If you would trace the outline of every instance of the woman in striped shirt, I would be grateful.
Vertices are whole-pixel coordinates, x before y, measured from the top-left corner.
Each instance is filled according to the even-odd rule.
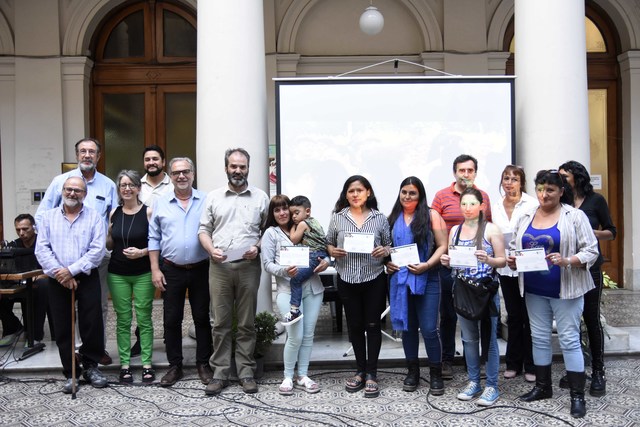
[[[380,316],[386,304],[387,282],[384,270],[384,258],[389,256],[391,243],[390,228],[386,217],[377,210],[377,201],[371,184],[364,176],[354,175],[347,179],[336,203],[327,234],[328,252],[335,260],[335,265],[338,275],[338,290],[343,303],[351,340],[356,358],[357,373],[346,381],[345,389],[349,392],[356,392],[364,388],[366,397],[379,397],[379,389],[377,381],[377,366],[381,343]]]

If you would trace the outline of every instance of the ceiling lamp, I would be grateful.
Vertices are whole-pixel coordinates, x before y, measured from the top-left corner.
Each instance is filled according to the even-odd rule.
[[[361,30],[368,35],[375,35],[381,32],[384,26],[384,19],[383,15],[379,12],[377,8],[370,3],[371,5],[365,9],[364,13],[360,16],[359,25]]]

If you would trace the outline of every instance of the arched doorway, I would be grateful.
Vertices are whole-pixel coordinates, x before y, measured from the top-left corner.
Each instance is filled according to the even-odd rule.
[[[594,189],[607,199],[613,220],[618,230],[618,235],[615,241],[601,241],[600,245],[605,261],[603,269],[613,280],[622,286],[623,270],[622,260],[623,228],[623,204],[621,186],[622,161],[621,156],[621,111],[619,99],[620,77],[617,56],[620,52],[619,38],[612,23],[601,9],[592,3],[587,3],[585,10],[585,24],[587,39],[587,64],[591,165],[590,174],[601,184],[594,183]],[[514,53],[517,48],[514,38],[514,23],[512,19],[505,33],[503,49],[512,53],[506,65],[506,74],[514,75]]]
[[[142,170],[142,148],[155,143],[164,149],[168,159],[177,156],[188,156],[195,160],[196,118],[196,23],[195,12],[176,2],[156,0],[129,4],[123,8],[115,11],[104,19],[93,40],[95,66],[92,78],[92,134],[104,143],[105,148],[99,166],[108,176],[113,177],[122,169]]]

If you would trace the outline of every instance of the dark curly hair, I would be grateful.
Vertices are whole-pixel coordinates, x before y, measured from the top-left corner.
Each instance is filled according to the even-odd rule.
[[[571,160],[564,163],[557,169],[572,173],[574,180],[574,187],[575,195],[583,198],[594,192],[590,176],[586,168],[579,162]]]

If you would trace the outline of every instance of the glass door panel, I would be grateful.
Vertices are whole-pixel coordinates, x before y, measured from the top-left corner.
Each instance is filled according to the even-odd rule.
[[[145,142],[145,93],[104,93],[103,97],[104,117],[104,144],[106,149],[105,166],[106,175],[114,180],[121,169],[130,169],[141,171],[141,155]]]

